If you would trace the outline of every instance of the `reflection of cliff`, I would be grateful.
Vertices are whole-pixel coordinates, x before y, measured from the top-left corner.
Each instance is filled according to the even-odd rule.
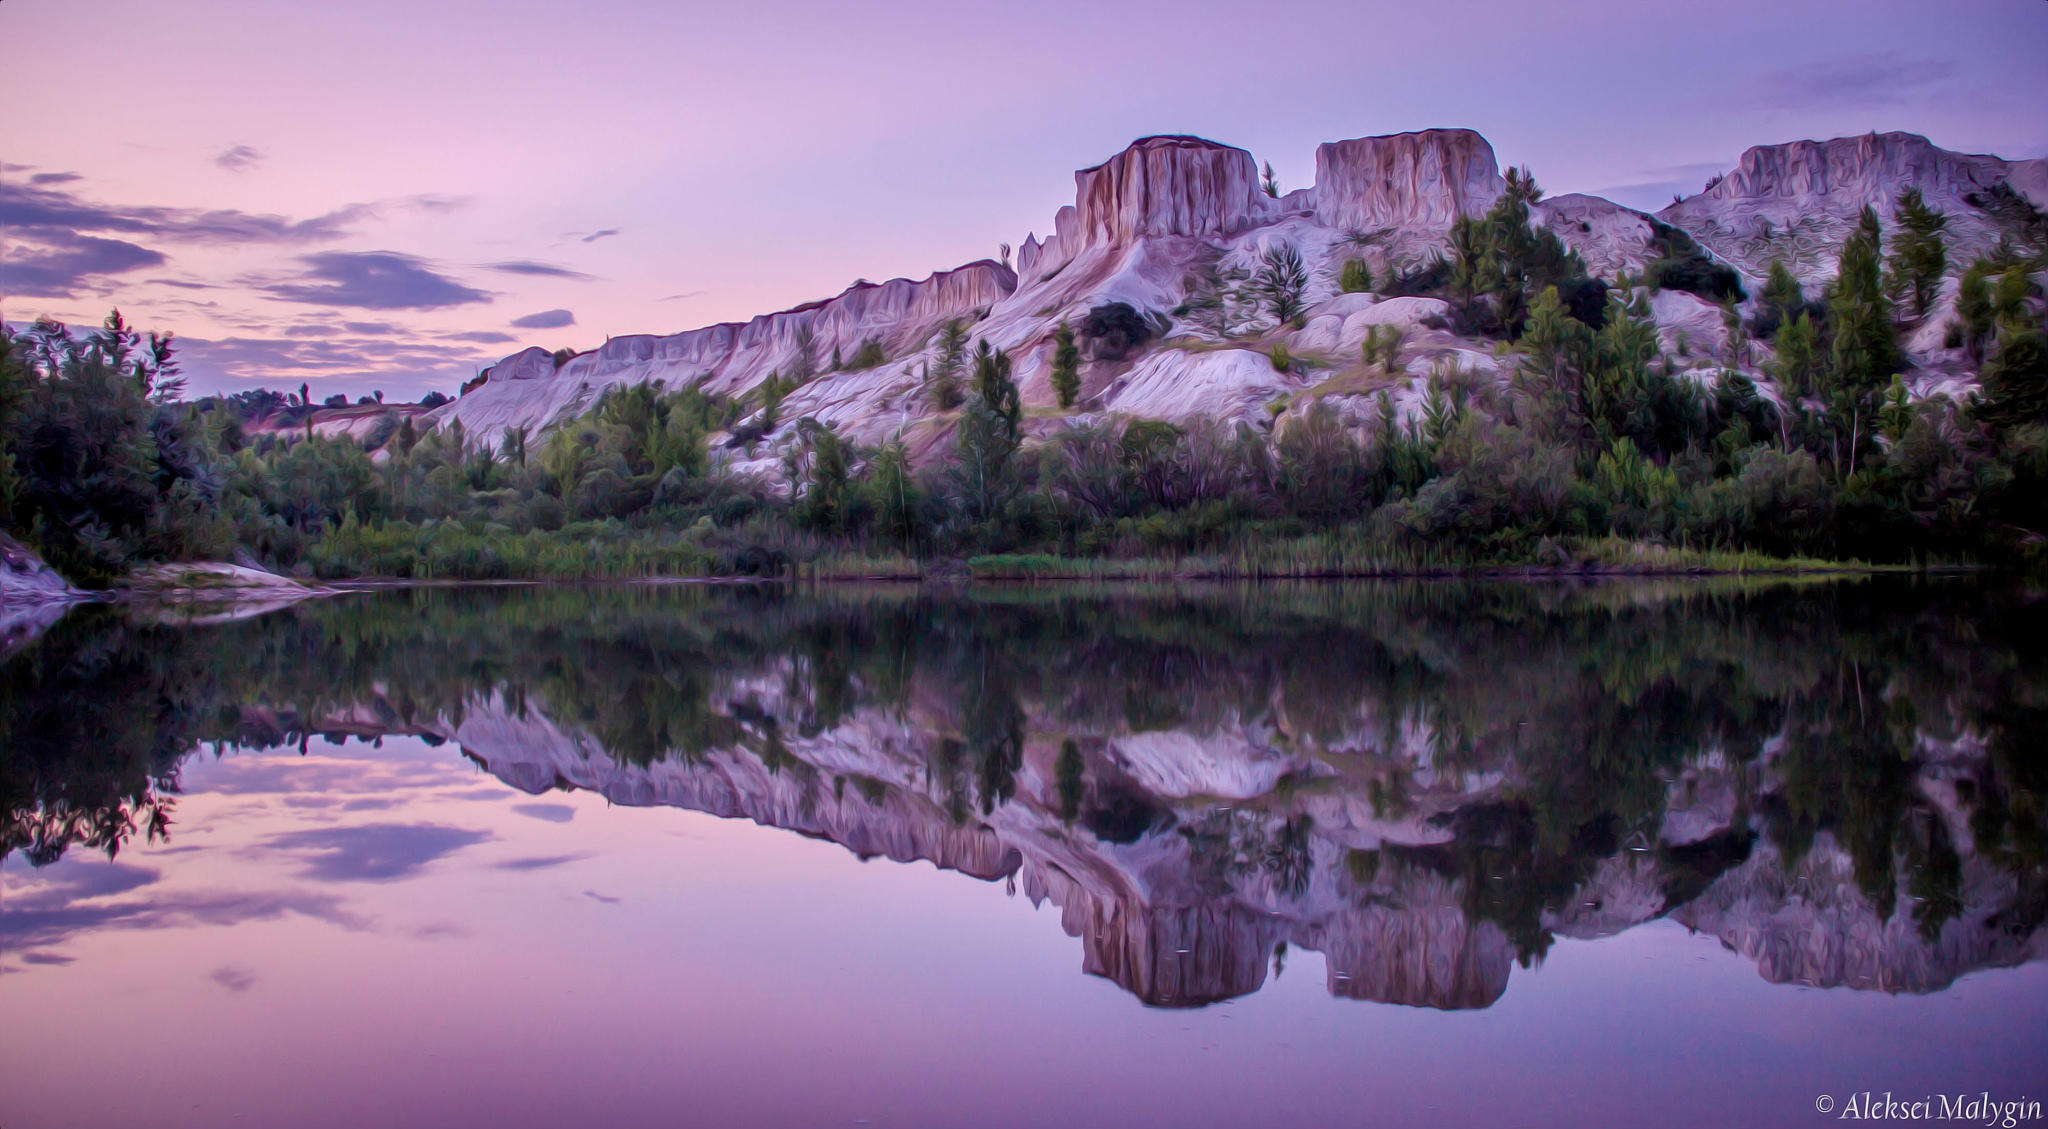
[[[1282,945],[1323,952],[1334,996],[1451,1009],[1489,1007],[1504,991],[1517,957],[1539,956],[1542,944],[1511,936],[1518,920],[1538,920],[1544,935],[1601,937],[1665,915],[1720,937],[1771,980],[1889,990],[1930,991],[1977,967],[2005,966],[2044,955],[2037,888],[1975,857],[1963,861],[1960,911],[1926,932],[1901,910],[1886,921],[1860,887],[1844,851],[1825,832],[1796,868],[1768,843],[1754,846],[1736,801],[1742,769],[1694,768],[1664,814],[1667,837],[1633,844],[1584,847],[1564,858],[1522,866],[1512,844],[1489,841],[1491,813],[1512,766],[1428,786],[1429,765],[1411,763],[1407,813],[1376,815],[1368,787],[1328,774],[1322,787],[1301,790],[1276,768],[1276,753],[1256,733],[1148,734],[1130,743],[1102,739],[1079,765],[1060,764],[1061,750],[1030,740],[1008,801],[982,810],[961,777],[974,774],[973,750],[944,735],[949,719],[856,710],[838,725],[805,739],[760,726],[761,713],[736,747],[642,767],[618,764],[588,738],[562,730],[531,707],[523,718],[507,712],[499,700],[472,702],[448,736],[505,782],[535,794],[556,786],[596,790],[620,805],[674,805],[836,841],[862,856],[920,860],[986,879],[1015,874],[1027,896],[1059,906],[1063,928],[1082,942],[1085,969],[1161,1006],[1198,1006],[1258,990]],[[1150,757],[1161,745],[1200,753],[1175,757],[1172,796],[1146,790],[1137,781],[1158,782]],[[1279,757],[1281,767],[1308,774],[1312,758]],[[749,710],[760,711],[759,687],[748,691]]]

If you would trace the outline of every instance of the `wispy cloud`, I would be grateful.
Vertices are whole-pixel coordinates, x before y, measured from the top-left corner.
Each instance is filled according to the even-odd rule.
[[[524,316],[513,320],[510,324],[515,328],[538,329],[564,328],[575,324],[574,314],[566,309],[553,309]]]
[[[686,300],[703,295],[708,291],[700,290],[693,290],[665,296],[657,300],[665,302]]]
[[[1764,73],[1756,84],[1757,96],[1766,107],[1801,110],[1889,106],[1903,103],[1956,75],[1959,68],[1951,61],[1909,58],[1895,51],[1838,58]]]
[[[562,266],[530,260],[513,260],[487,264],[488,269],[510,274],[541,277],[552,277],[583,281],[590,281],[593,276]]]
[[[237,173],[250,170],[262,162],[264,155],[261,151],[244,144],[237,144],[217,154],[212,160],[215,165],[228,171]]]
[[[581,237],[580,242],[588,244],[609,237],[620,235],[619,229],[605,228]]]
[[[462,284],[438,273],[423,259],[391,251],[323,252],[300,257],[305,268],[300,274],[284,279],[254,279],[248,280],[274,299],[307,304],[370,309],[434,309],[492,301],[491,294]]]

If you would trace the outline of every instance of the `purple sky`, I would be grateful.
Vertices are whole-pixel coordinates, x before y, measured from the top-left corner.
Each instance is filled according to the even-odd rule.
[[[1694,190],[1751,144],[1906,128],[1953,149],[2032,158],[2048,147],[2048,2],[2013,0],[1934,5],[1909,0],[1525,3],[1124,4],[1060,0],[1032,5],[594,2],[283,3],[272,0],[12,0],[0,5],[0,116],[0,315],[93,323],[116,303],[138,324],[179,332],[193,391],[311,382],[319,394],[444,390],[521,345],[593,347],[610,334],[671,332],[834,294],[857,277],[924,276],[1042,232],[1073,190],[1071,175],[1146,133],[1195,133],[1252,149],[1290,189],[1309,182],[1317,142],[1438,125],[1480,129],[1505,163],[1530,164],[1548,192],[1594,191],[1642,207]]]

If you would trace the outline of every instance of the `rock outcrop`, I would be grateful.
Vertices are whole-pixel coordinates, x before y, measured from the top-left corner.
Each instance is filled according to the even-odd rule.
[[[1505,187],[1491,146],[1478,132],[1462,129],[1438,129],[1325,143],[1317,148],[1313,209],[1318,222],[1338,230],[1367,232],[1396,227],[1446,228],[1458,219],[1479,216],[1492,206]]]
[[[1994,186],[2010,183],[2022,196],[2037,189],[2038,162],[2009,162],[1993,156],[1956,153],[1939,148],[1918,134],[1892,132],[1753,147],[1745,152],[1734,169],[1700,194],[1676,202],[1657,213],[1659,218],[1690,233],[1695,239],[1754,278],[1765,276],[1773,259],[1782,259],[1804,280],[1831,279],[1841,243],[1866,206],[1888,221],[1894,216],[1898,195],[1908,187],[1918,187],[1929,204],[1947,213],[1951,262],[1964,262],[1991,248],[2008,229],[1981,206]]]

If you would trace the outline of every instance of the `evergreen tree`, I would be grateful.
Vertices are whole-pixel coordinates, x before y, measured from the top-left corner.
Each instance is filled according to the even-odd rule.
[[[1269,160],[1263,166],[1261,178],[1261,190],[1271,198],[1279,198],[1280,191],[1275,173]]]
[[[925,386],[929,402],[935,411],[949,411],[961,404],[960,380],[966,357],[967,335],[965,324],[958,319],[951,319],[941,327],[934,358],[925,374]]]
[[[1299,253],[1291,243],[1277,242],[1261,254],[1261,265],[1249,283],[1262,308],[1282,327],[1293,322],[1305,311],[1305,293],[1308,281],[1307,272]]]
[[[1946,214],[1927,206],[1919,187],[1909,187],[1902,192],[1897,202],[1897,216],[1900,226],[1888,265],[1892,281],[1891,290],[1908,303],[1913,319],[1925,316],[1934,299],[1947,265],[1944,232],[1947,222]]]
[[[1077,399],[1080,388],[1079,364],[1080,353],[1073,330],[1063,319],[1056,330],[1051,372],[1051,379],[1061,409],[1071,409]]]
[[[1891,303],[1885,294],[1881,272],[1881,228],[1875,211],[1866,206],[1856,231],[1845,242],[1829,303],[1829,320],[1832,336],[1823,397],[1827,402],[1831,423],[1840,440],[1834,448],[1838,468],[1853,475],[1861,449],[1869,440],[1876,398],[1902,366]]]
[[[977,522],[989,522],[998,516],[1012,486],[1012,461],[1020,443],[1021,407],[1017,390],[1011,376],[1011,361],[1006,352],[994,350],[983,340],[975,356],[973,385],[961,418],[957,441],[959,464],[957,472],[968,517]]]

